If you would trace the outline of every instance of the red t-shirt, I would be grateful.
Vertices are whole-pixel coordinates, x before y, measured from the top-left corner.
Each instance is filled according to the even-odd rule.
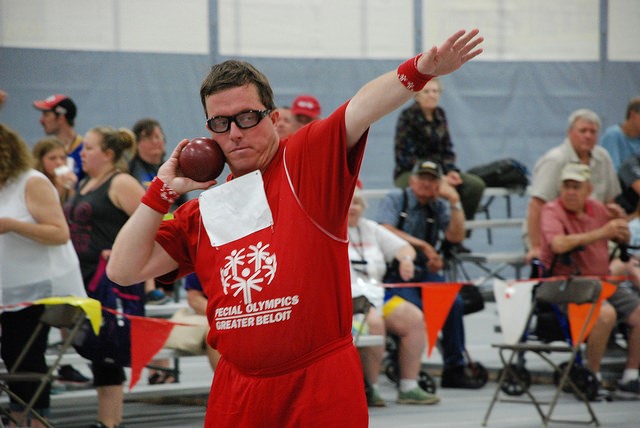
[[[599,228],[606,224],[611,218],[610,214],[605,205],[594,199],[588,199],[583,213],[579,215],[565,210],[559,198],[544,205],[541,218],[541,244],[542,251],[541,260],[547,269],[551,266],[554,255],[551,251],[550,244],[554,236],[582,233],[588,232]],[[579,270],[580,275],[606,275],[609,271],[608,241],[604,239],[588,244],[582,251],[574,251],[571,255],[571,265],[567,266],[558,259],[555,264],[552,275],[566,275],[575,274],[576,266]]]
[[[220,352],[224,360],[240,373],[253,376],[272,376],[284,374],[306,367],[337,349],[352,347],[350,334],[352,313],[347,233],[347,214],[365,147],[366,133],[354,149],[347,153],[344,117],[346,103],[326,119],[313,122],[287,140],[281,141],[278,152],[262,176],[267,200],[273,216],[273,226],[218,247],[212,247],[201,220],[198,200],[193,200],[185,204],[174,213],[174,219],[163,222],[156,239],[179,265],[178,277],[195,270],[208,297],[207,317],[211,326],[208,343]],[[362,375],[354,372],[361,387]],[[224,394],[228,392],[212,390],[212,394]],[[307,385],[312,389],[319,385]]]

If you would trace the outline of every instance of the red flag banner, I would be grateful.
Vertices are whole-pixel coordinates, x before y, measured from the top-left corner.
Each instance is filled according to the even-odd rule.
[[[572,343],[576,343],[579,337],[580,331],[585,323],[592,305],[593,304],[585,304],[579,305],[571,303],[568,307],[568,315],[572,339]],[[598,317],[600,310],[603,301],[610,297],[617,289],[616,285],[605,281],[601,281],[602,290],[593,315],[589,323],[586,328],[584,338],[588,337]]]
[[[452,305],[462,285],[461,283],[421,283],[422,291],[423,312],[424,316],[428,342],[427,355],[430,357],[437,340],[438,335],[448,315]]]
[[[163,347],[175,324],[166,320],[143,317],[139,316],[127,315],[130,321],[131,347],[131,378],[129,388],[130,391],[139,380],[143,369],[148,363]]]

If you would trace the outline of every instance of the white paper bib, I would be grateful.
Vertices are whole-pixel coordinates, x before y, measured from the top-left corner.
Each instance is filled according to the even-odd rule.
[[[200,210],[204,226],[212,246],[217,247],[239,239],[258,231],[273,226],[272,214],[264,190],[264,185],[260,171],[254,171],[201,193],[199,197]]]

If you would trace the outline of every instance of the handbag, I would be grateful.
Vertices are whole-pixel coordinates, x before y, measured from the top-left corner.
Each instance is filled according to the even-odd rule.
[[[74,339],[73,346],[80,355],[91,361],[104,364],[109,364],[122,367],[127,367],[131,365],[131,349],[130,320],[123,314],[144,316],[144,283],[124,287],[111,281],[106,274],[106,260],[101,258],[94,276],[86,288],[88,296],[100,301],[102,306],[102,322],[98,335],[96,336],[87,318]],[[104,309],[112,309],[120,313],[116,314]]]
[[[206,351],[206,339],[209,329],[209,325],[206,316],[195,313],[192,309],[187,307],[179,309],[169,320],[177,323],[190,324],[189,326],[175,325],[164,346],[166,348],[175,349],[197,355],[202,354]]]

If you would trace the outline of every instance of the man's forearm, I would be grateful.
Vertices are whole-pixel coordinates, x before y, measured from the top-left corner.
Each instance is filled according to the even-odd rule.
[[[464,213],[459,201],[455,203],[451,203],[451,215],[449,224],[445,232],[445,236],[448,241],[452,243],[458,243],[462,242],[465,238]]]
[[[541,244],[540,240],[541,230],[540,224],[542,208],[545,202],[537,197],[532,197],[528,205],[527,222],[527,232],[531,248],[539,249]]]
[[[586,246],[601,239],[605,239],[600,228],[588,232],[564,235],[559,235],[553,238],[550,245],[551,251],[555,254],[564,254],[582,246]]]

